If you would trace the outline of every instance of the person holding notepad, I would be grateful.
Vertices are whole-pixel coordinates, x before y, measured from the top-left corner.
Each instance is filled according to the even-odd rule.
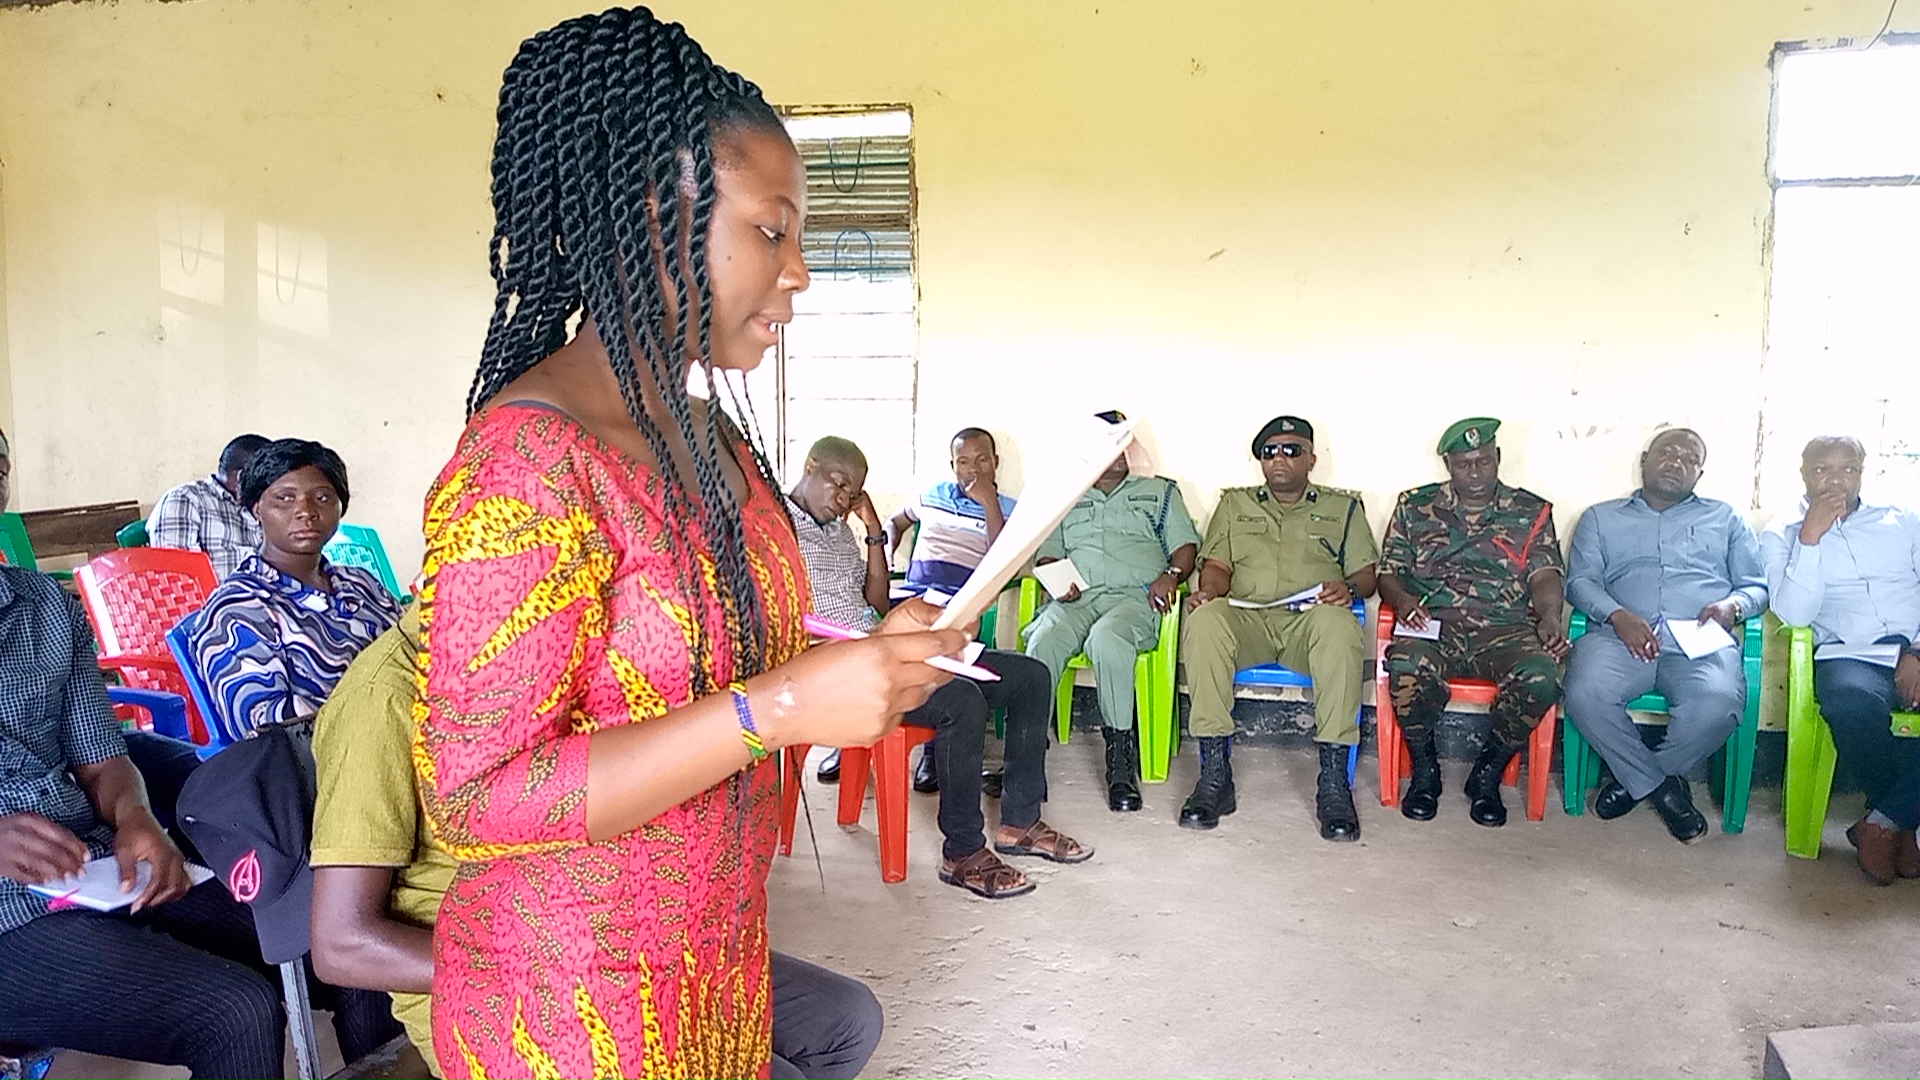
[[[1605,760],[1614,777],[1599,792],[1594,811],[1603,821],[1621,817],[1643,801],[1650,801],[1675,839],[1689,843],[1707,834],[1708,822],[1692,803],[1687,776],[1718,749],[1739,724],[1747,694],[1741,651],[1728,631],[1765,610],[1768,595],[1756,537],[1742,516],[1729,504],[1694,495],[1707,455],[1703,439],[1689,429],[1670,429],[1657,434],[1640,457],[1642,485],[1632,496],[1595,504],[1583,513],[1571,538],[1567,599],[1590,617],[1588,632],[1574,643],[1565,683],[1566,715]],[[1654,689],[1667,699],[1671,713],[1659,747],[1648,747],[1628,712],[1627,703]],[[1694,644],[1695,631],[1704,628],[1717,636],[1717,642]]]
[[[1184,828],[1211,829],[1237,806],[1230,761],[1234,675],[1239,669],[1276,661],[1312,677],[1320,765],[1315,808],[1323,840],[1355,841],[1361,831],[1346,772],[1348,749],[1357,743],[1364,645],[1360,624],[1349,611],[1354,598],[1373,595],[1378,552],[1359,494],[1312,483],[1314,428],[1303,418],[1282,415],[1268,422],[1250,444],[1267,482],[1262,486],[1224,490],[1199,553],[1202,563],[1181,645],[1191,698],[1190,730],[1200,745],[1201,775],[1178,820]]]
[[[1176,483],[1163,477],[1134,474],[1122,453],[1077,503],[1037,551],[1037,566],[1065,565],[1078,574],[1064,589],[1048,588],[1055,600],[1041,609],[1026,633],[1025,654],[1045,663],[1056,687],[1070,658],[1085,650],[1096,676],[1106,749],[1105,768],[1109,808],[1116,812],[1140,810],[1139,763],[1135,733],[1135,657],[1158,642],[1161,615],[1176,601],[1176,591],[1193,571],[1199,536]],[[1122,423],[1126,418],[1116,410],[1097,415],[1109,423]]]
[[[1451,696],[1447,680],[1466,677],[1492,680],[1499,688],[1490,711],[1493,724],[1466,784],[1471,821],[1494,828],[1507,822],[1500,791],[1503,770],[1561,694],[1560,664],[1565,655],[1564,564],[1553,524],[1551,503],[1529,491],[1504,484],[1499,477],[1501,452],[1494,440],[1501,421],[1479,416],[1455,422],[1437,444],[1450,479],[1400,493],[1384,541],[1379,585],[1383,603],[1394,607],[1400,628],[1418,634],[1440,624],[1430,640],[1399,635],[1386,650],[1390,694],[1409,752],[1413,775],[1401,805],[1404,817],[1428,821],[1436,814],[1441,782],[1433,731]]]
[[[1920,709],[1920,515],[1911,509],[1863,500],[1860,493],[1866,457],[1862,443],[1848,436],[1826,436],[1808,442],[1800,467],[1807,494],[1800,511],[1770,525],[1760,540],[1774,611],[1785,624],[1812,627],[1815,640],[1814,688],[1819,707],[1830,728],[1839,759],[1867,793],[1868,814],[1846,831],[1863,872],[1883,886],[1899,877],[1920,878],[1920,853],[1915,838],[1920,822],[1920,741],[1892,734],[1892,712]]]

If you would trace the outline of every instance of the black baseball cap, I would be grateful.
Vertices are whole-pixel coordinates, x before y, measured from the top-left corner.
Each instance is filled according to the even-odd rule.
[[[224,749],[195,769],[183,786],[177,808],[181,827],[235,898],[251,906],[263,959],[273,965],[297,959],[309,952],[311,935],[312,872],[308,861],[315,792],[315,767],[307,731],[275,725],[261,728],[255,735]]]

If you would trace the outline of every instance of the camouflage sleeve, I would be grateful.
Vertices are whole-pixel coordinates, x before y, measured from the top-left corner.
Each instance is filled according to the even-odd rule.
[[[1412,576],[1413,548],[1410,538],[1407,520],[1408,512],[1406,492],[1397,498],[1395,507],[1389,521],[1379,556],[1379,570],[1383,573],[1390,573],[1403,579]]]
[[[1380,562],[1380,552],[1372,533],[1363,500],[1357,494],[1353,498],[1353,512],[1348,521],[1343,543],[1345,558],[1342,568],[1343,575],[1349,576]]]
[[[1556,571],[1564,577],[1566,570],[1563,554],[1554,526],[1551,503],[1543,502],[1540,510],[1535,512],[1542,515],[1539,534],[1535,537],[1528,559],[1527,576],[1529,580],[1544,571]]]

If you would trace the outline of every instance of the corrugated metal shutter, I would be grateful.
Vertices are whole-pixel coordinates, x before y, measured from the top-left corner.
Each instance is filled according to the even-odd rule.
[[[820,139],[795,140],[807,172],[808,216],[802,247],[809,270],[816,274],[859,275],[877,279],[911,274],[913,254],[913,181],[910,135],[889,135]]]

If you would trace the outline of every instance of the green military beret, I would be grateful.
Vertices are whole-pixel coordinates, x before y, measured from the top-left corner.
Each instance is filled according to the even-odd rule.
[[[1473,417],[1457,421],[1446,429],[1437,446],[1436,453],[1443,455],[1452,452],[1466,452],[1494,444],[1496,433],[1501,423],[1499,419],[1484,417]]]

